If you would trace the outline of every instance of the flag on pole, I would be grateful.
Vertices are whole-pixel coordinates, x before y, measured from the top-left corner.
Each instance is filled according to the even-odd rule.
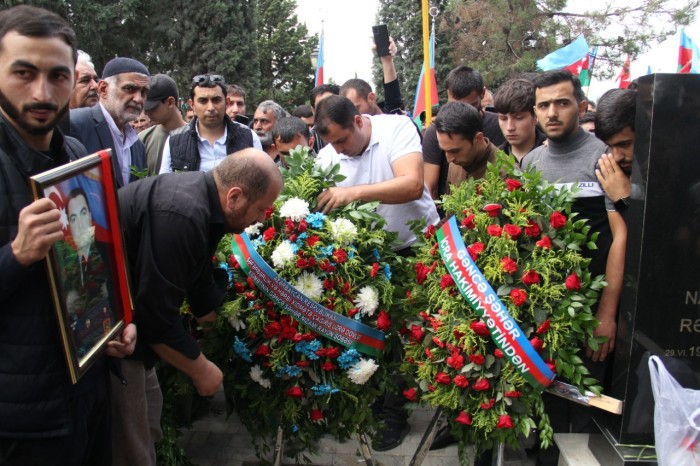
[[[583,35],[579,35],[575,40],[566,46],[551,53],[537,61],[537,66],[540,70],[545,71],[557,69],[566,69],[576,76],[580,76],[583,70],[582,83],[583,85],[583,79],[587,79],[585,86],[590,82],[589,71],[589,47]]]
[[[420,127],[421,127],[420,115],[430,104],[431,108],[434,103],[438,103],[438,95],[434,68],[435,64],[434,59],[434,45],[435,39],[434,30],[433,30],[430,37],[429,54],[429,74],[431,95],[430,96],[430,102],[425,102],[425,68],[423,67],[421,71],[416,89],[415,98],[413,109],[413,115],[415,123]]]
[[[318,86],[323,84],[324,82],[324,32],[322,28],[319,44],[317,63],[315,73],[315,82],[314,86]]]
[[[684,29],[681,29],[680,36],[680,43],[678,59],[678,73],[687,73],[691,72],[692,65],[693,51],[693,44],[691,38],[686,34]]]
[[[616,79],[616,81],[619,81],[619,88],[626,89],[629,87],[631,79],[630,70],[630,58],[628,54],[625,62],[619,75]]]

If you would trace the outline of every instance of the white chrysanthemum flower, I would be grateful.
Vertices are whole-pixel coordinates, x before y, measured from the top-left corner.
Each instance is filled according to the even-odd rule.
[[[369,380],[379,367],[373,359],[368,359],[360,358],[360,360],[348,369],[348,376],[353,383],[361,385],[365,384]]]
[[[332,236],[335,242],[342,246],[348,246],[357,238],[357,227],[350,221],[343,218],[339,218],[331,222],[330,228]]]
[[[245,233],[250,237],[252,237],[256,236],[260,234],[260,228],[264,225],[260,222],[256,222],[258,223],[251,225],[245,229]]]
[[[353,302],[355,303],[361,314],[368,316],[373,316],[379,304],[379,298],[377,290],[373,287],[369,286],[365,286],[361,288]]]
[[[280,211],[280,216],[283,218],[289,218],[294,221],[298,222],[310,214],[309,206],[306,201],[297,197],[294,197],[289,199],[281,206]]]
[[[292,245],[289,241],[285,240],[277,246],[277,247],[272,253],[271,257],[275,268],[280,269],[284,268],[284,267],[295,259],[295,256]]]
[[[239,319],[235,316],[229,316],[227,320],[232,327],[233,328],[238,331],[245,329],[246,327],[245,321]]]
[[[262,376],[263,372],[261,368],[257,365],[251,367],[249,374],[252,380],[259,384],[264,388],[269,389],[271,386],[271,382],[267,379]]]
[[[299,276],[294,284],[295,288],[309,298],[317,301],[322,295],[323,291],[323,283],[316,275],[305,271]]]

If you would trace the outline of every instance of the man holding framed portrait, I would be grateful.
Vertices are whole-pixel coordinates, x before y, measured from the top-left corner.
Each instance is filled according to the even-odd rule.
[[[0,353],[13,356],[0,359],[0,463],[11,465],[49,465],[59,461],[67,465],[109,464],[111,455],[109,429],[109,380],[104,356],[100,359],[73,385],[61,349],[58,326],[55,320],[50,285],[43,262],[50,248],[64,237],[59,211],[51,199],[34,200],[27,181],[29,177],[85,155],[85,148],[75,140],[64,136],[55,126],[66,111],[75,80],[76,45],[74,31],[59,16],[41,9],[22,5],[0,12]],[[136,336],[135,326],[128,325],[118,339],[107,343],[106,354],[122,357],[133,352]]]

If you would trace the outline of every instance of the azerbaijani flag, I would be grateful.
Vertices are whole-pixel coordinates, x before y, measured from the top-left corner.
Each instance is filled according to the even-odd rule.
[[[690,37],[686,34],[684,29],[681,29],[680,36],[680,43],[678,59],[678,73],[690,73],[692,68],[693,56],[693,43]]]
[[[315,72],[315,82],[314,86],[318,86],[324,84],[324,78],[323,74],[324,68],[324,32],[322,29],[319,44],[319,50],[317,60],[317,64]]]
[[[619,88],[626,89],[629,87],[631,79],[630,70],[630,58],[628,54],[626,60],[618,77],[617,77],[616,81],[619,81]]]
[[[587,85],[590,80],[589,73],[589,47],[583,35],[579,35],[575,40],[566,46],[547,55],[543,58],[537,61],[537,66],[540,70],[545,71],[557,69],[566,69],[576,76],[580,76],[582,81],[582,85]],[[588,81],[584,84],[583,79]]]
[[[414,122],[420,127],[421,127],[420,115],[428,106],[438,102],[438,94],[434,68],[435,64],[434,59],[434,45],[435,41],[434,30],[433,30],[430,37],[429,56],[429,74],[431,90],[430,102],[428,102],[426,106],[425,95],[425,71],[424,66],[421,71],[416,89],[413,111]]]

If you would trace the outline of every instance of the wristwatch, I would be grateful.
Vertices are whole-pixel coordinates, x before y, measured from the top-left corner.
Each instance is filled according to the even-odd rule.
[[[629,206],[631,201],[631,197],[627,196],[628,197],[623,197],[614,203],[614,206],[617,212],[624,212]]]

